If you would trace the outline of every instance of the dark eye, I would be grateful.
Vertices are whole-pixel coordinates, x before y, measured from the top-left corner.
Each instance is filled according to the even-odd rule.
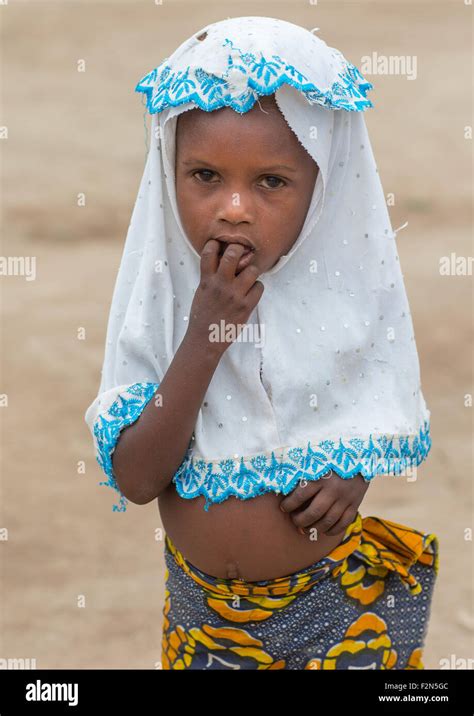
[[[271,175],[269,175],[265,177],[265,181],[269,180],[273,180],[282,184],[285,185],[285,183],[281,178]],[[270,186],[265,188],[275,189],[280,187],[279,186],[273,185]]]
[[[192,175],[197,177],[198,174],[205,175],[209,178],[209,175],[213,176],[216,173],[210,170],[198,170],[193,173],[194,174]],[[201,179],[200,178],[197,180],[203,183],[210,183],[207,178]]]

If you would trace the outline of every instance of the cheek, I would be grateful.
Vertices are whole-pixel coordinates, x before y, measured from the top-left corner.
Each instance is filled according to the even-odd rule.
[[[177,205],[182,223],[188,227],[194,226],[199,219],[200,215],[200,203],[197,199],[194,192],[191,191],[185,182],[179,181],[177,182],[176,193]]]
[[[179,215],[183,229],[188,239],[195,249],[200,254],[204,245],[208,239],[209,228],[210,222],[207,216],[206,204],[202,199],[197,196],[195,191],[191,191],[185,184],[178,181],[176,187],[176,198]]]
[[[314,183],[307,182],[309,183],[300,191],[295,193],[295,194],[292,198],[292,205],[291,209],[288,213],[288,226],[298,235],[305,221],[314,191]]]
[[[296,241],[300,233],[305,220],[312,193],[308,198],[300,193],[294,193],[283,201],[278,202],[278,208],[268,215],[264,234],[272,238],[264,242],[263,246],[268,253],[273,257],[278,257],[288,253]]]
[[[302,217],[303,221],[306,214],[306,205],[302,200],[300,195],[295,193],[280,199],[273,204],[270,211],[266,211],[264,220],[267,226],[272,229],[274,235],[287,237],[289,233],[299,226]]]

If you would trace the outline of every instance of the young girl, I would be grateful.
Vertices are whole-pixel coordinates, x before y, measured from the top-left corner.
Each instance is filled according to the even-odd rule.
[[[396,246],[362,111],[372,106],[365,93],[372,87],[340,53],[304,28],[273,18],[243,17],[211,24],[191,37],[135,87],[146,94],[153,135],[114,290],[100,392],[86,413],[100,464],[120,499],[114,510],[124,511],[128,500],[141,505],[157,498],[165,533],[166,586],[162,646],[163,669],[420,669],[438,564],[438,538],[375,516],[362,518],[358,509],[374,476],[412,474],[430,451],[429,414],[421,390],[416,344]]]

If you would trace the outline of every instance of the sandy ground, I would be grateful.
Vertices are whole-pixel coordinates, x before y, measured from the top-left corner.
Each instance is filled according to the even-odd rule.
[[[142,507],[130,504],[126,514],[111,513],[115,494],[98,484],[102,478],[82,415],[98,389],[108,312],[116,273],[145,158],[145,134],[141,97],[133,91],[136,82],[193,32],[212,21],[238,15],[272,15],[320,30],[320,36],[359,66],[361,56],[377,51],[387,55],[417,55],[419,77],[373,76],[375,108],[366,115],[384,189],[397,199],[390,211],[394,228],[410,222],[398,235],[399,252],[414,321],[421,366],[423,392],[432,413],[432,451],[413,484],[397,478],[375,480],[360,510],[439,535],[440,567],[425,652],[425,666],[440,669],[440,660],[473,657],[472,545],[467,532],[472,526],[472,408],[464,406],[466,394],[472,394],[472,276],[439,276],[440,256],[471,254],[471,141],[464,139],[464,127],[472,122],[470,84],[470,10],[464,3],[310,3],[164,2],[161,7],[151,3],[25,2],[2,7],[2,125],[8,125],[8,139],[2,143],[2,256],[36,256],[37,280],[16,276],[2,277],[2,393],[9,397],[2,413],[2,470],[0,522],[2,533],[0,658],[35,658],[37,668],[155,668],[159,660],[164,582],[163,546],[156,502]],[[79,192],[86,193],[86,207],[76,206]],[[86,73],[77,73],[77,61],[86,60]]]

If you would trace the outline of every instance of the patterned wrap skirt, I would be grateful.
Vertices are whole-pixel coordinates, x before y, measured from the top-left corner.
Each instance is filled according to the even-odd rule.
[[[422,659],[434,588],[439,566],[439,546],[437,537],[376,516],[361,517],[359,513],[347,528],[342,542],[325,557],[303,569],[283,577],[258,581],[218,578],[204,572],[186,560],[166,534],[165,541],[165,601],[163,609],[162,668],[170,670],[247,669],[405,669],[425,669]]]

